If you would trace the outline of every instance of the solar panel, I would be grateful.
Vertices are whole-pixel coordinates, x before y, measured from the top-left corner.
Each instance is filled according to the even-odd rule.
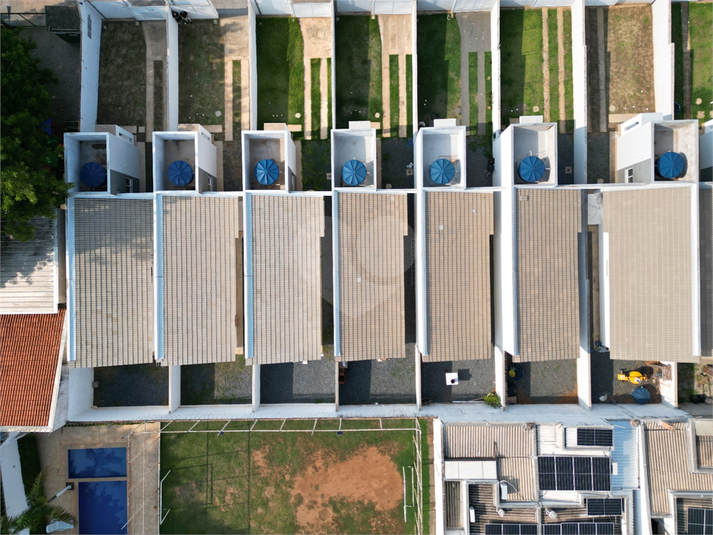
[[[512,524],[492,523],[485,525],[485,535],[537,535],[537,524]]]
[[[623,499],[616,499],[609,498],[605,499],[586,499],[587,509],[587,514],[590,516],[618,516],[622,514],[623,508]]]
[[[568,522],[559,524],[545,524],[542,531],[543,535],[615,535],[615,523],[593,522]]]
[[[713,509],[695,508],[688,508],[688,528],[687,530],[689,534],[713,534]]]
[[[611,480],[611,464],[608,457],[581,457],[538,457],[538,477],[540,490],[576,490],[581,491],[604,490],[610,490]]]
[[[577,446],[584,446],[612,447],[613,443],[613,431],[610,429],[577,428]]]

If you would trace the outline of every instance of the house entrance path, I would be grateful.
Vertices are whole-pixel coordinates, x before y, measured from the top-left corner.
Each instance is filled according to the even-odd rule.
[[[160,124],[155,124],[155,116],[154,112],[155,102],[155,86],[156,68],[160,65],[163,70],[159,75],[165,80],[166,53],[167,49],[166,38],[166,21],[145,21],[141,23],[144,36],[146,47],[146,140],[150,142],[152,131],[162,131],[166,129],[164,112],[159,115],[163,118]],[[162,102],[167,102],[166,93],[166,85],[164,81],[163,87],[164,95]]]
[[[412,54],[412,15],[381,15],[378,17],[382,44],[382,87],[384,136],[388,138],[391,123],[390,82],[390,55],[397,55],[399,74],[398,80],[399,90],[399,100],[398,137],[406,137],[408,120],[407,113],[406,62],[406,56]]]
[[[461,104],[462,116],[461,125],[471,125],[470,111],[469,80],[469,53],[473,52],[477,53],[477,81],[478,93],[477,97],[478,109],[478,135],[484,135],[486,124],[486,97],[485,90],[486,86],[485,73],[485,52],[491,51],[490,12],[475,12],[473,13],[457,13],[457,17],[461,38]]]
[[[241,119],[240,128],[246,130],[250,129],[250,105],[249,96],[250,92],[249,45],[249,20],[247,16],[219,18],[224,42],[225,80],[225,112],[224,141],[232,141],[240,136],[234,132],[233,87],[233,61],[240,61],[240,115]]]
[[[304,46],[303,54],[304,68],[304,82],[305,86],[304,99],[304,121],[306,138],[326,139],[328,128],[328,102],[327,59],[332,57],[332,37],[331,18],[322,17],[318,18],[300,18],[300,25]],[[311,59],[320,59],[320,132],[312,132],[312,118]]]

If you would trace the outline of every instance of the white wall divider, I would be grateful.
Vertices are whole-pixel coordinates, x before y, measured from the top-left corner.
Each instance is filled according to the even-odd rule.
[[[82,2],[80,6],[81,33],[80,108],[80,132],[94,132],[97,119],[99,80],[99,59],[103,17],[89,2]]]
[[[655,111],[663,114],[665,119],[673,119],[674,85],[675,81],[674,70],[675,59],[674,50],[675,46],[671,41],[671,0],[656,0],[652,5],[653,40],[654,56],[654,79]]]
[[[414,140],[419,128],[418,112],[419,108],[418,103],[418,69],[417,36],[417,27],[418,5],[417,0],[414,0],[412,8],[412,90],[413,136]]]
[[[492,68],[491,72],[492,80],[492,121],[493,133],[502,129],[501,118],[501,65],[500,42],[500,0],[496,0],[490,12],[491,16],[491,54]]]
[[[257,57],[256,34],[256,15],[257,9],[252,0],[249,0],[248,5],[249,29],[249,63],[250,67],[249,84],[250,120],[250,130],[257,130],[257,104]]]
[[[585,33],[585,0],[575,0],[571,8],[572,32],[573,84],[573,104],[575,120],[574,129],[574,178],[576,184],[587,184],[587,130],[588,126],[587,83],[587,53]]]
[[[179,74],[178,25],[174,19],[170,12],[171,8],[167,4],[166,8],[167,12],[166,26],[167,34],[167,60],[166,64],[167,94],[167,131],[177,131],[179,122]]]
[[[169,366],[169,411],[173,412],[179,408],[181,404],[181,366]]]

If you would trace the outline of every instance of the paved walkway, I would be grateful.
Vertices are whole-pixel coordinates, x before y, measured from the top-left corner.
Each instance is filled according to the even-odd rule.
[[[163,102],[167,103],[167,84],[165,71],[167,46],[166,41],[166,21],[145,21],[141,23],[144,36],[146,47],[146,140],[150,142],[152,131],[162,131],[166,129],[166,112],[162,113],[163,119],[160,124],[154,124],[155,90],[154,84],[155,80],[155,62],[160,60],[163,71]]]
[[[300,24],[304,45],[304,82],[305,86],[304,111],[305,139],[326,139],[328,128],[328,92],[327,59],[331,57],[332,43],[331,18],[301,18]],[[320,59],[320,127],[319,132],[312,132],[311,75],[311,59]]]
[[[473,52],[477,53],[477,81],[478,93],[477,97],[478,109],[478,115],[477,119],[478,129],[477,135],[485,135],[487,98],[485,92],[486,83],[485,76],[485,52],[491,51],[490,13],[484,12],[477,12],[475,13],[460,13],[456,15],[461,37],[461,110],[462,124],[468,126],[473,125],[470,115],[469,53]],[[468,132],[472,134],[477,132]]]
[[[249,48],[249,21],[247,16],[220,18],[219,20],[223,36],[225,54],[224,58],[225,66],[225,77],[224,81],[225,91],[225,108],[224,141],[233,141],[235,136],[234,127],[233,92],[233,61],[239,61],[241,71],[240,75],[241,95],[240,105],[241,129],[249,130],[250,126],[250,102],[249,93],[250,89]]]
[[[406,137],[408,120],[407,113],[408,108],[407,104],[406,69],[406,56],[412,54],[412,15],[382,15],[378,17],[382,44],[382,68],[383,136],[388,137],[392,136],[391,126],[390,69],[390,56],[398,55],[399,114],[398,123],[398,137]]]

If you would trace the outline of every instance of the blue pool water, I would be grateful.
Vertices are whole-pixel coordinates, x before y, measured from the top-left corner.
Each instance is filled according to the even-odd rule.
[[[103,481],[99,482],[78,482],[79,519],[79,534],[127,534],[127,528],[123,526],[127,523],[127,481]]]
[[[97,449],[70,449],[68,452],[68,468],[69,478],[77,479],[107,477],[126,477],[127,473],[126,452],[126,448],[99,448]]]

